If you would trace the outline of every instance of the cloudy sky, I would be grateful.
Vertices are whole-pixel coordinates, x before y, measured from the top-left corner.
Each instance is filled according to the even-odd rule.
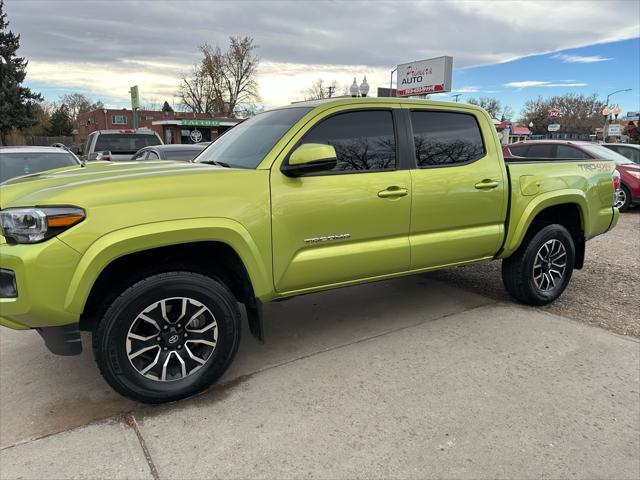
[[[53,101],[61,94],[79,91],[113,106],[127,106],[129,85],[139,84],[142,103],[178,102],[174,96],[179,76],[199,60],[198,46],[204,43],[225,45],[230,35],[251,35],[259,46],[260,65],[259,82],[263,105],[273,106],[300,99],[302,90],[318,77],[345,85],[365,75],[373,88],[389,85],[389,71],[399,63],[445,55],[454,56],[453,93],[463,93],[462,101],[470,96],[496,96],[519,111],[525,99],[571,92],[604,95],[620,88],[633,88],[632,92],[615,95],[614,101],[625,110],[640,110],[640,3],[636,0],[608,1],[604,0],[500,2],[478,1],[445,2],[319,1],[116,1],[5,0],[11,29],[21,34],[21,54],[30,59],[27,83]]]

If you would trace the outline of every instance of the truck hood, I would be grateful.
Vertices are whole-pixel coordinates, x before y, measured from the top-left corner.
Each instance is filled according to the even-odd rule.
[[[169,182],[171,177],[177,177],[172,183],[180,183],[179,177],[205,173],[220,173],[231,170],[225,168],[211,165],[185,162],[154,161],[150,162],[90,162],[83,166],[64,167],[57,169],[11,179],[0,185],[0,208],[6,208],[10,206],[44,204],[51,204],[50,198],[53,202],[66,192],[106,187],[115,189],[126,183],[148,182],[156,183],[152,180],[164,179]],[[117,189],[112,193],[117,196]],[[35,203],[39,201],[44,203]]]

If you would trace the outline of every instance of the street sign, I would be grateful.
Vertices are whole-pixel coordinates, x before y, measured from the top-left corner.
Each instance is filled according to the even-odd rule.
[[[137,85],[130,87],[131,104],[132,110],[140,107],[139,96],[139,90]]]
[[[220,124],[219,120],[199,119],[182,119],[180,123],[181,126],[219,126]]]
[[[560,116],[560,110],[555,108],[554,108],[550,110],[548,114],[549,118],[559,118]]]
[[[551,132],[556,132],[560,130],[560,124],[549,124],[548,127],[548,131]]]
[[[397,90],[396,95],[401,97],[439,92],[451,92],[453,57],[449,56],[443,56],[441,57],[398,65],[397,70]]]
[[[621,136],[621,129],[619,124],[609,124],[607,128],[607,136]]]

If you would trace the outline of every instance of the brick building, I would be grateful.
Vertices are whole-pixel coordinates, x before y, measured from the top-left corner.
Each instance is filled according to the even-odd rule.
[[[198,141],[209,141],[214,140],[226,130],[239,123],[240,119],[208,114],[197,114],[186,112],[138,110],[139,128],[148,128],[157,132],[166,144],[194,143]],[[133,111],[128,109],[97,109],[79,114],[75,122],[74,142],[78,144],[84,143],[88,135],[96,130],[123,129],[133,129]]]

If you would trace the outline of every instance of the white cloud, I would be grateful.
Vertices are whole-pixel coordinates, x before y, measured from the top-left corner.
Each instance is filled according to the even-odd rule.
[[[588,56],[584,56],[563,54],[557,54],[552,57],[563,61],[563,63],[594,63],[613,60],[611,58],[603,57],[599,55]]]
[[[474,86],[464,86],[457,89],[455,89],[453,93],[475,93],[480,92],[480,87]]]
[[[251,35],[259,46],[258,53],[262,61],[259,81],[262,98],[269,106],[300,98],[300,92],[316,77],[346,83],[366,73],[374,93],[377,86],[389,86],[389,71],[399,63],[447,54],[453,56],[455,69],[494,64],[541,53],[552,53],[594,44],[639,37],[640,1],[589,2],[587,9],[582,1],[554,2],[551,15],[548,2],[420,2],[228,1],[166,1],[162,2],[116,1],[91,1],[82,9],[77,1],[28,1],[8,0],[5,4],[11,29],[22,36],[20,53],[29,59],[28,80],[52,88],[84,87],[98,97],[112,95],[125,103],[131,81],[140,84],[141,94],[159,98],[170,96],[175,92],[180,72],[189,70],[200,57],[198,46],[204,43],[226,45],[229,35]],[[602,28],[602,18],[617,28]]]
[[[511,82],[503,84],[504,87],[512,88],[516,88],[523,89],[521,88],[540,87],[583,87],[589,85],[586,83],[555,83],[548,81],[537,81],[530,80],[526,81],[521,81]]]

